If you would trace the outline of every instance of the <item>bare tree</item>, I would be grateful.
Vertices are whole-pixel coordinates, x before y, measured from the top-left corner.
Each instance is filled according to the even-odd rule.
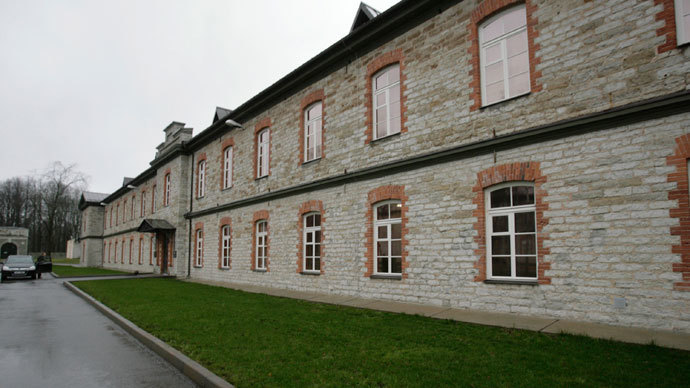
[[[66,166],[59,162],[54,162],[43,175],[42,191],[43,195],[44,212],[43,223],[46,248],[49,252],[58,247],[56,239],[56,227],[65,228],[63,222],[68,219],[72,218],[75,212],[78,212],[76,200],[80,191],[83,190],[86,184],[86,179],[85,175],[77,171],[74,164]],[[71,231],[74,235],[78,230],[78,221],[76,229]]]

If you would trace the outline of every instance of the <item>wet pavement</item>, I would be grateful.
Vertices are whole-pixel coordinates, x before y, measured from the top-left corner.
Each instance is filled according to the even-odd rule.
[[[95,309],[62,285],[63,280],[44,274],[43,279],[0,282],[0,387],[195,387],[194,383],[171,365],[152,352]]]

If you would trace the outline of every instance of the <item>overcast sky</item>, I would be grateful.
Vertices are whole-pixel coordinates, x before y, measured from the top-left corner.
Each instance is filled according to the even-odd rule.
[[[163,139],[163,129],[172,121],[185,122],[196,134],[211,124],[216,105],[234,109],[347,34],[359,5],[359,0],[215,0],[116,1],[78,0],[0,0],[0,179],[28,175],[42,170],[54,161],[72,164],[89,176],[89,190],[110,193],[119,187],[124,176],[135,176],[147,168],[155,153],[155,148]],[[369,0],[367,4],[384,12],[398,0]]]

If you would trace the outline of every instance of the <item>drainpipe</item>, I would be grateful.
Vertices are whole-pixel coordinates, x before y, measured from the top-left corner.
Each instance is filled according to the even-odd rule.
[[[192,219],[190,216],[189,220],[188,231],[188,259],[187,278],[191,278],[191,268],[192,242]],[[194,152],[192,152],[190,156],[191,157],[190,178],[190,189],[189,212],[191,213],[193,206],[194,184]]]

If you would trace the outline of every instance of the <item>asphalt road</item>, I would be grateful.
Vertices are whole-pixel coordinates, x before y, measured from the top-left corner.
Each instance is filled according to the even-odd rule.
[[[62,282],[45,273],[42,279],[0,282],[0,387],[166,387],[195,387],[194,383],[169,364],[110,321],[94,308],[65,288]]]

